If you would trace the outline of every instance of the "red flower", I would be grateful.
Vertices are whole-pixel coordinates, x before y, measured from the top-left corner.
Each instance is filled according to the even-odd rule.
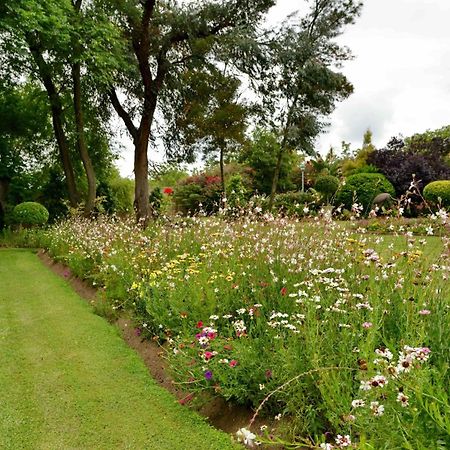
[[[163,193],[169,195],[173,194],[174,190],[170,187],[166,187],[163,189]]]
[[[203,328],[203,323],[202,321],[198,321],[196,327],[199,328]]]
[[[287,293],[287,288],[285,287],[283,287],[280,292],[282,296],[285,296]]]
[[[231,360],[229,363],[229,366],[233,368],[234,367],[239,363],[235,360]]]

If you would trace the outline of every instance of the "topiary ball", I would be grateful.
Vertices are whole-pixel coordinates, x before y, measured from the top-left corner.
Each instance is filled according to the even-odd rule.
[[[13,218],[16,223],[27,226],[38,225],[43,225],[48,222],[49,217],[49,213],[47,209],[42,205],[36,202],[25,202],[15,206],[13,210]]]
[[[361,173],[350,176],[346,179],[345,184],[339,191],[337,195],[336,202],[337,205],[344,205],[347,209],[351,210],[352,206],[355,201],[362,204],[364,213],[368,212],[376,196],[382,193],[387,193],[394,197],[395,197],[395,190],[393,186],[384,175],[375,173]]]
[[[339,180],[337,177],[330,175],[324,175],[318,177],[315,183],[314,188],[327,199],[331,198],[337,191],[339,187]]]
[[[450,180],[440,180],[429,183],[424,189],[423,192],[424,199],[428,201],[436,204],[440,204],[445,207],[450,207]]]

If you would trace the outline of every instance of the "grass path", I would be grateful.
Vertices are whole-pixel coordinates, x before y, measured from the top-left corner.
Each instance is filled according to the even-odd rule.
[[[101,318],[93,314],[90,308],[66,283],[41,264],[36,255],[27,250],[0,250],[0,449],[90,449],[177,450],[211,449],[224,450],[235,448],[227,435],[211,428],[198,416],[177,404],[174,398],[151,379],[142,361],[122,340],[117,330]]]

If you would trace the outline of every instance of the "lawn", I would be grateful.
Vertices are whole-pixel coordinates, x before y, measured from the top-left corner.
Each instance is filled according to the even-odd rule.
[[[221,450],[235,448],[228,436],[211,428],[198,416],[177,404],[171,395],[154,383],[139,356],[126,346],[116,330],[103,319],[93,314],[90,307],[72,291],[68,284],[45,268],[34,253],[25,250],[1,249],[0,257],[0,449],[6,449],[178,449],[182,450],[198,448]]]

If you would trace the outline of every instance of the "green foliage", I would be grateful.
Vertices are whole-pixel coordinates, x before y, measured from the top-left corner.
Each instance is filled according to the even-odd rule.
[[[370,173],[363,173],[352,175],[345,180],[345,183],[338,192],[336,198],[336,205],[344,205],[348,210],[352,209],[352,205],[356,202],[362,205],[364,214],[368,212],[375,197],[381,193],[388,193],[392,196],[395,196],[395,190],[391,183],[382,174]]]
[[[333,197],[339,188],[339,180],[337,177],[330,175],[322,175],[317,178],[314,187],[314,189],[324,196],[327,202]]]
[[[303,192],[288,192],[286,193],[277,194],[274,198],[274,206],[276,210],[282,214],[286,215],[290,215],[303,216],[308,214],[305,211],[305,207],[307,207],[307,211],[313,209],[314,203],[314,197],[311,193]]]
[[[424,189],[423,195],[426,200],[431,202],[435,204],[440,204],[445,207],[450,207],[450,180],[442,180],[429,183]]]
[[[345,157],[341,164],[342,174],[347,177],[359,173],[377,173],[380,171],[374,166],[367,163],[368,159],[376,149],[372,142],[372,138],[373,134],[369,128],[364,135],[362,148],[357,150],[353,155],[349,148],[349,144],[343,143]]]
[[[15,206],[13,212],[13,217],[16,223],[23,225],[29,226],[36,225],[43,225],[48,222],[49,217],[49,213],[47,209],[42,205],[38,203],[34,202],[25,202]]]
[[[153,216],[156,217],[160,215],[163,199],[163,195],[160,188],[157,187],[150,192],[149,199],[150,209]]]
[[[202,186],[198,184],[194,183],[190,183],[182,185],[176,187],[173,197],[176,209],[180,212],[184,214],[192,214],[198,211],[201,207],[202,202],[204,199]]]
[[[239,173],[230,177],[227,182],[226,190],[227,206],[233,209],[242,208],[246,204],[247,196],[247,191],[243,182],[242,176]]]
[[[257,129],[253,135],[252,141],[241,150],[240,161],[254,170],[253,180],[254,188],[259,194],[270,194],[272,182],[276,164],[277,156],[280,149],[280,145],[275,134],[263,129]],[[282,156],[278,187],[279,191],[283,192],[288,190],[295,189],[295,185],[292,183],[291,176],[293,169],[295,166],[298,158],[293,154],[286,152]]]

